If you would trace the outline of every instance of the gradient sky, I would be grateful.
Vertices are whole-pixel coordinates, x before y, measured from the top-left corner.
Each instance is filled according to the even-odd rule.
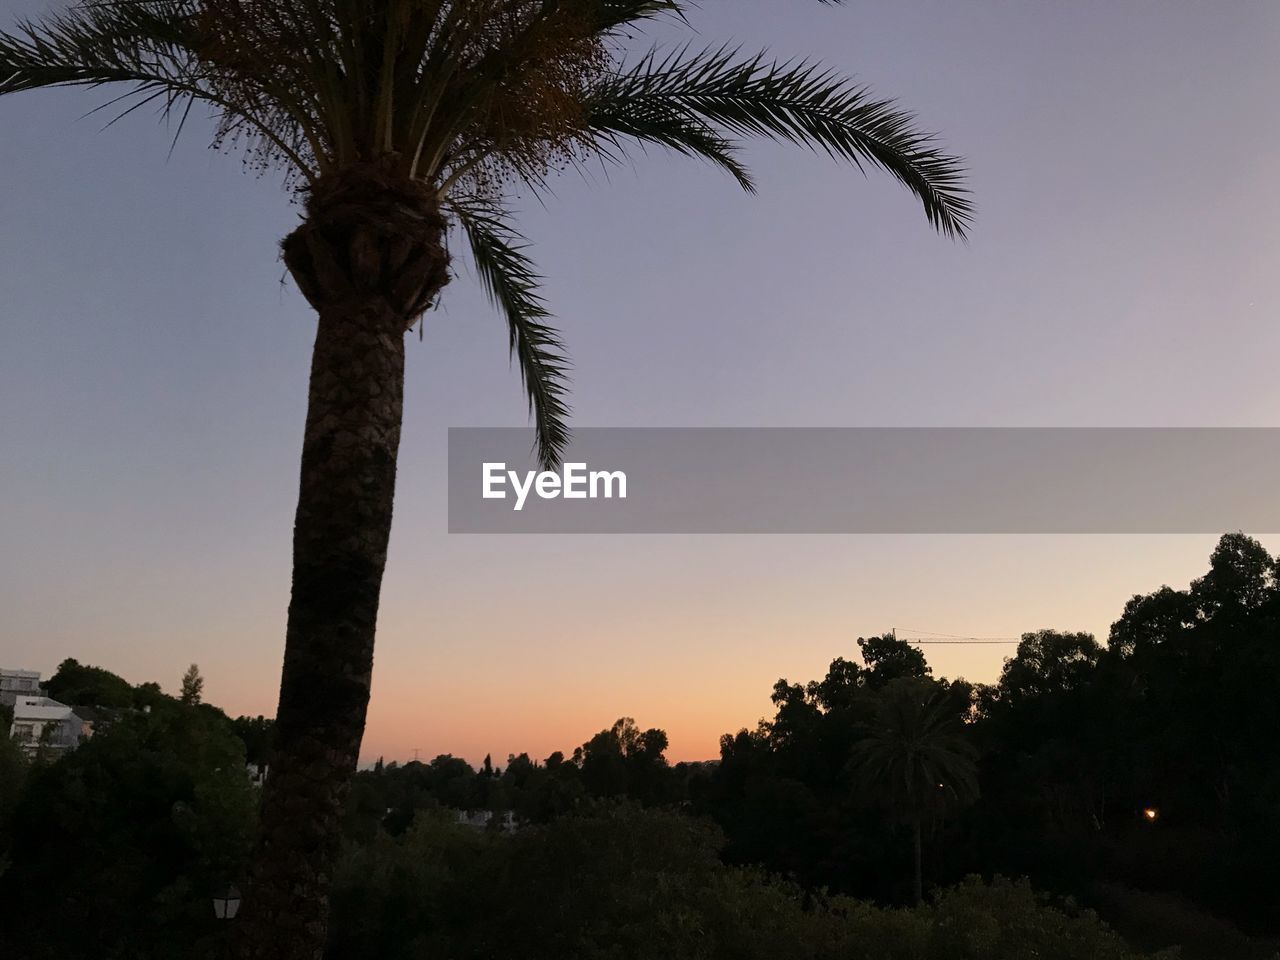
[[[523,219],[575,360],[575,422],[595,426],[1125,425],[1270,426],[1278,424],[1280,157],[1280,5],[1259,2],[853,2],[837,10],[793,0],[706,0],[692,18],[698,39],[821,59],[904,101],[969,159],[980,217],[967,247],[933,236],[911,198],[892,182],[777,146],[751,149],[761,195],[747,198],[715,170],[655,151],[588,181],[566,177],[546,205],[522,203]],[[299,216],[274,179],[244,175],[238,158],[206,150],[207,126],[192,124],[170,158],[165,128],[139,114],[106,131],[85,114],[103,94],[54,90],[0,101],[0,665],[50,671],[67,655],[175,690],[187,664],[200,663],[208,699],[233,713],[274,711],[289,585],[289,552],[313,319],[284,276],[276,245]],[[523,424],[523,398],[506,356],[505,332],[465,268],[409,352],[406,421],[365,756],[546,754],[577,745],[621,715],[669,730],[673,759],[714,757],[719,734],[756,723],[775,679],[812,680],[835,655],[855,656],[854,638],[893,627],[1000,637],[1042,627],[1105,632],[1129,596],[1202,574],[1214,537],[449,537],[445,532],[446,427]],[[936,673],[991,681],[1011,647],[927,647]],[[0,23],[45,9],[43,2],[0,0]]]

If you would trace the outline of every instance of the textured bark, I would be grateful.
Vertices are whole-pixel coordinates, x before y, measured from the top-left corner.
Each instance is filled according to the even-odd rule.
[[[392,516],[398,446],[402,422],[405,332],[448,279],[448,259],[443,246],[444,223],[427,192],[417,185],[394,179],[378,166],[350,171],[312,190],[304,223],[283,243],[286,265],[319,316],[312,364],[294,538],[293,580],[274,751],[265,785],[252,877],[237,924],[236,954],[256,960],[316,960],[322,955],[327,932],[329,886],[339,846],[341,814],[359,753],[370,690],[376,620]]]

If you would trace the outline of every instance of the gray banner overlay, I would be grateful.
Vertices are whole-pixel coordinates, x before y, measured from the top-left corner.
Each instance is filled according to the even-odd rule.
[[[1161,533],[1280,532],[1280,428],[588,428],[577,430],[567,456],[570,498],[565,498],[564,468],[538,482],[531,430],[523,428],[454,428],[449,430],[449,529],[451,533]]]

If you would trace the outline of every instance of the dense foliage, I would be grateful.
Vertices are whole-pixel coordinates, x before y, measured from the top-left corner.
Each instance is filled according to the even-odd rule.
[[[218,711],[174,703],[122,716],[63,758],[29,769],[20,799],[13,805],[5,835],[9,845],[0,887],[5,909],[22,922],[5,926],[5,956],[50,960],[85,956],[139,960],[208,955],[217,935],[209,905],[212,893],[245,870],[254,824],[255,797],[244,769],[243,747]]]
[[[569,816],[510,835],[475,832],[436,816],[423,817],[399,839],[384,837],[350,855],[336,886],[331,956],[345,960],[405,960],[422,957],[482,958],[519,956],[533,960],[693,960],[700,958],[850,960],[1024,960],[1126,960],[1140,956],[1090,914],[1065,901],[1054,906],[1033,894],[1029,885],[998,879],[988,885],[975,877],[944,893],[932,904],[911,910],[882,908],[839,896],[818,896],[756,870],[726,867],[719,856],[720,833],[702,821],[676,813],[607,804],[586,815]]]

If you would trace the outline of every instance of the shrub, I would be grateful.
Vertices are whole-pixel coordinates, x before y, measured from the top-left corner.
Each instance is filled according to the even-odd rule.
[[[827,897],[755,870],[723,866],[718,854],[723,841],[715,827],[678,813],[619,806],[561,819],[508,836],[470,831],[439,816],[422,818],[401,838],[386,837],[351,853],[337,878],[330,956],[338,960],[405,960],[432,955],[464,960],[517,956],[525,960],[1020,960],[1137,960],[1140,956],[1093,914],[1068,902],[1050,903],[1025,882],[969,880],[940,894],[934,902],[914,909],[882,909],[847,897]]]

